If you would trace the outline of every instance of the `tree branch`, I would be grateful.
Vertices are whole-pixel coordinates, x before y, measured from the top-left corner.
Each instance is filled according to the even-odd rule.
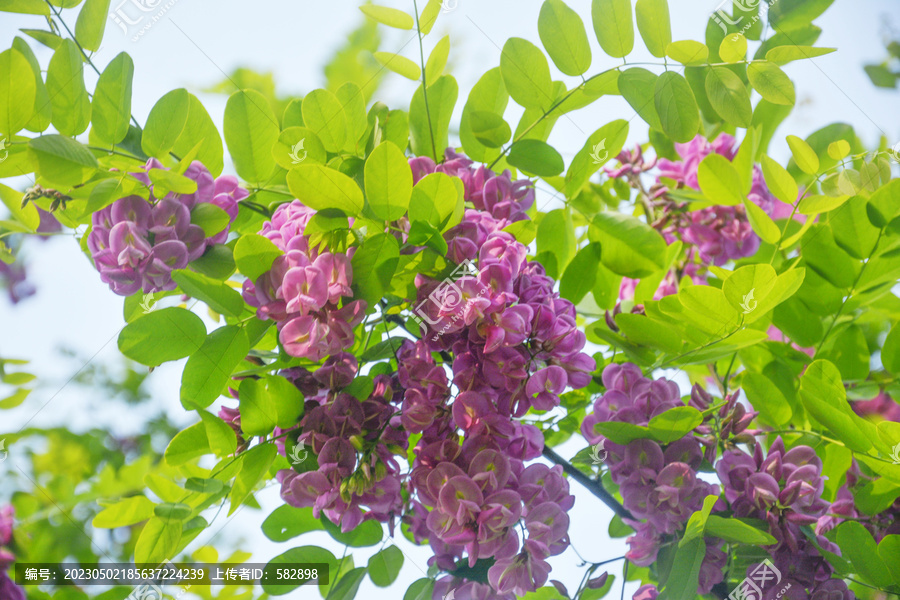
[[[564,459],[550,447],[545,446],[542,453],[545,458],[558,465],[562,466],[564,472],[577,481],[610,508],[614,513],[623,518],[634,519],[630,512],[623,506],[603,487],[601,482],[591,478]]]

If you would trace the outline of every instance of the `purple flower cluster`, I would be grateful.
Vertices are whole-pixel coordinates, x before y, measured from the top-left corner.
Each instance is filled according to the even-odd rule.
[[[679,280],[689,276],[697,284],[705,283],[705,268],[709,265],[722,265],[729,261],[752,256],[759,249],[760,239],[753,231],[743,206],[711,206],[697,211],[686,211],[687,207],[669,196],[669,187],[673,181],[677,188],[690,188],[699,192],[698,166],[710,154],[715,153],[733,161],[738,151],[736,140],[731,135],[723,133],[711,142],[699,134],[692,142],[674,145],[681,160],[659,159],[656,183],[647,194],[647,203],[660,210],[651,225],[660,230],[669,244],[678,239],[686,244],[686,255],[666,276],[655,295],[655,299],[677,292]],[[760,166],[754,165],[751,191],[747,197],[774,218],[787,218],[791,209],[771,194],[766,184]],[[626,177],[633,186],[644,189],[639,176],[653,167],[657,163],[644,161],[639,149],[635,153],[623,152],[618,156],[621,167],[605,169],[610,178]],[[629,299],[633,297],[636,281],[625,278],[620,291],[620,298]]]
[[[23,589],[15,584],[9,576],[7,572],[8,567],[14,562],[15,557],[11,551],[7,548],[13,541],[14,509],[10,504],[0,509],[0,599],[5,600],[25,600],[26,597]]]
[[[791,584],[791,590],[786,597],[852,600],[854,596],[841,579],[832,579],[833,568],[801,531],[801,526],[818,524],[832,505],[821,497],[824,490],[821,461],[812,447],[801,445],[787,450],[780,436],[774,441],[765,456],[760,445],[756,445],[752,456],[736,448],[725,451],[715,470],[723,484],[725,496],[735,516],[760,519],[767,522],[769,531],[777,540],[776,544],[767,548],[772,557],[773,564],[783,575],[781,587]],[[822,535],[816,535],[819,547],[838,555],[842,554],[839,547]],[[764,599],[774,598],[779,589],[765,590]]]
[[[465,200],[471,203],[477,211],[488,214],[501,223],[500,229],[513,222],[528,219],[526,212],[534,203],[535,193],[532,183],[526,179],[513,181],[508,170],[498,175],[482,164],[475,168],[472,160],[448,148],[445,152],[445,161],[438,165],[430,157],[419,157],[409,160],[415,183],[426,175],[437,172],[461,178],[465,188]],[[451,252],[450,257],[457,262],[461,262]]]
[[[462,221],[446,233],[449,259],[461,267],[442,281],[418,275],[415,310],[423,329],[423,339],[405,343],[397,354],[399,382],[404,390],[400,423],[410,432],[421,433],[409,482],[412,509],[406,520],[417,541],[428,540],[435,554],[430,562],[451,573],[435,585],[435,599],[452,591],[462,598],[509,598],[535,590],[546,582],[550,568],[546,559],[568,547],[568,511],[574,502],[560,467],[524,463],[540,456],[544,440],[538,428],[515,421],[530,409],[549,410],[559,405],[564,389],[586,387],[596,363],[583,350],[586,338],[576,325],[574,306],[553,291],[554,282],[538,263],[527,261],[527,248],[501,228],[528,217],[525,212],[534,202],[534,190],[528,180],[512,181],[509,171],[498,175],[483,166],[475,168],[470,160],[449,150],[440,166],[425,157],[410,160],[415,180],[435,171],[459,177],[465,185],[465,197],[475,208],[466,210]],[[473,567],[481,559],[492,559],[487,585],[452,575],[462,561]],[[451,357],[452,375],[434,361],[433,351]],[[451,383],[459,392],[452,398]]]
[[[197,191],[190,194],[177,194],[169,191],[161,198],[157,197],[147,171],[166,168],[157,160],[152,158],[143,167],[144,171],[131,174],[150,188],[149,201],[135,195],[122,198],[92,215],[92,227],[87,243],[102,280],[117,294],[127,296],[140,290],[145,293],[174,290],[177,286],[171,277],[172,270],[185,268],[190,262],[202,256],[210,245],[225,243],[229,229],[238,212],[238,202],[248,196],[248,192],[239,186],[236,178],[232,176],[213,177],[202,163],[195,160],[183,175],[197,183]],[[192,223],[192,212],[204,203],[208,203],[225,211],[229,217],[229,225],[209,238],[200,226]]]
[[[305,411],[297,427],[299,431],[298,443],[311,450],[318,460],[318,469],[300,473],[292,469],[278,472],[282,498],[290,505],[298,507],[312,507],[315,517],[323,513],[346,532],[353,529],[365,519],[391,523],[402,511],[401,491],[403,475],[395,454],[404,452],[408,444],[408,433],[402,430],[396,417],[395,380],[387,375],[375,375],[373,392],[363,401],[343,391],[356,377],[358,370],[357,360],[347,352],[329,357],[313,374],[300,366],[283,372],[305,395]],[[283,443],[279,450],[286,455]]]
[[[260,234],[273,242],[284,254],[276,258],[271,269],[258,277],[255,282],[246,279],[243,285],[243,297],[247,303],[258,308],[257,317],[276,320],[282,345],[288,354],[318,362],[351,346],[354,340],[353,330],[365,316],[366,302],[359,300],[340,305],[342,298],[352,296],[351,286],[353,276],[351,264],[353,249],[343,253],[319,252],[311,246],[304,230],[315,212],[297,200],[277,208],[270,221],[264,224]]]
[[[635,364],[610,364],[603,371],[602,378],[606,391],[594,404],[594,412],[585,419],[582,425],[582,432],[591,445],[603,442],[608,454],[607,462],[613,482],[618,485],[625,506],[636,519],[627,521],[636,531],[627,541],[631,547],[626,557],[637,565],[647,566],[653,563],[662,544],[683,529],[691,514],[700,509],[706,496],[720,494],[718,487],[699,478],[698,471],[705,455],[709,458],[715,447],[705,452],[700,440],[691,434],[668,444],[660,444],[650,439],[636,439],[625,445],[614,444],[595,431],[598,423],[613,421],[646,426],[651,418],[673,408],[683,406],[677,385],[671,381],[647,379]],[[709,540],[700,572],[700,594],[707,593],[724,578],[723,570],[728,556],[720,548],[721,542]]]

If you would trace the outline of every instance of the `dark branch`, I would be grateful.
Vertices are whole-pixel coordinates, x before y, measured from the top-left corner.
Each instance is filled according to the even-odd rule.
[[[560,465],[567,474],[578,482],[610,508],[614,513],[623,518],[634,519],[630,512],[623,506],[603,487],[600,481],[591,478],[564,459],[551,448],[546,445],[542,453],[544,457],[556,464]]]

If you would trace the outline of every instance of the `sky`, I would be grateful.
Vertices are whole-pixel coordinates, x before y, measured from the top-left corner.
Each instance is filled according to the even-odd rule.
[[[134,43],[135,25],[127,35],[110,20],[103,44],[94,59],[102,67],[121,51],[128,51],[135,63],[133,114],[143,124],[151,107],[166,92],[183,86],[199,96],[220,129],[227,96],[202,93],[238,66],[273,72],[280,95],[302,94],[325,83],[321,68],[363,17],[354,1],[267,0],[250,3],[240,0],[168,0],[158,5],[165,13]],[[39,374],[38,388],[21,407],[0,413],[0,434],[26,426],[68,426],[77,432],[102,423],[121,434],[135,433],[145,419],[162,410],[183,427],[193,422],[180,406],[178,390],[183,361],[159,366],[147,380],[153,400],[138,408],[114,404],[122,412],[110,411],[104,399],[67,383],[83,364],[59,356],[60,347],[74,348],[86,360],[115,366],[122,363],[114,340],[123,325],[122,299],[107,290],[71,234],[24,245],[30,280],[38,289],[37,295],[14,307],[0,296],[0,356],[32,360],[31,370]],[[884,35],[889,24],[900,29],[900,4],[895,0],[839,0],[816,22],[824,31],[817,45],[839,48],[837,53],[785,67],[797,87],[797,106],[776,135],[769,153],[779,161],[789,156],[784,137],[788,133],[803,136],[838,120],[851,124],[868,147],[876,146],[883,135],[891,147],[900,140],[900,116],[897,93],[873,87],[861,67],[884,60]],[[449,0],[433,32],[426,40],[426,53],[443,34],[451,35],[450,67],[460,86],[455,123],[470,89],[484,71],[499,64],[500,47],[513,35],[539,43],[536,22],[541,3],[537,0]],[[610,540],[605,532],[612,512],[573,482],[576,504],[570,514],[572,548],[552,561],[554,577],[575,589],[582,576],[577,553],[592,563],[621,556],[626,548],[622,539]],[[324,545],[340,556],[343,549],[323,533],[311,533],[279,545],[266,539],[258,528],[264,517],[281,503],[276,486],[258,494],[263,510],[242,509],[228,521],[223,516],[191,546],[196,547],[216,535],[216,545],[233,545],[253,552],[255,562],[264,562],[295,545]],[[646,138],[646,127],[621,98],[607,96],[592,106],[559,120],[549,141],[569,161],[595,129],[616,118],[631,119],[630,145]],[[394,540],[407,557],[397,584],[385,591],[365,580],[357,597],[375,600],[399,598],[410,583],[425,574],[429,553],[401,539]],[[717,8],[717,0],[670,0],[674,39],[701,39],[708,15]],[[377,96],[391,107],[405,108],[417,84],[388,73]],[[618,64],[601,53],[590,27],[590,0],[567,0],[585,19],[594,52],[591,74]],[[3,15],[0,19],[0,47],[7,48],[20,27],[41,27],[40,17]],[[401,53],[416,61],[418,51],[410,33],[384,30],[381,50]],[[566,443],[558,452],[570,458],[585,445],[583,440]],[[629,63],[652,59],[639,41]],[[40,62],[46,67],[51,51],[32,43]],[[312,588],[300,588],[291,598],[317,598]],[[358,567],[380,546],[355,553]],[[411,0],[381,2],[409,12]],[[539,190],[538,205],[546,210],[554,201]],[[111,6],[133,16],[134,9],[115,0]],[[74,28],[75,11],[66,11],[63,17]],[[514,124],[518,117],[512,104],[506,119]],[[25,189],[27,180],[3,183]],[[0,504],[12,491],[1,486]],[[613,564],[610,573],[619,574],[622,562]]]

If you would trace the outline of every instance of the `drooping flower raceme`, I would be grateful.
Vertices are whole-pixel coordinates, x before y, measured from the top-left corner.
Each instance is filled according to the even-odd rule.
[[[310,245],[309,238],[303,233],[315,212],[296,200],[278,207],[270,222],[265,223],[260,233],[285,253],[276,258],[271,268],[254,281],[246,280],[243,285],[243,296],[247,303],[257,308],[257,316],[261,319],[271,319],[277,322],[280,341],[288,354],[318,362],[352,345],[354,338],[353,329],[364,319],[366,304],[363,300],[341,303],[343,298],[352,296],[351,286],[353,278],[351,262],[353,248],[344,253],[320,252]]]
[[[93,215],[92,225],[87,244],[102,280],[117,294],[127,296],[140,290],[144,293],[174,290],[177,286],[171,277],[172,270],[185,268],[190,262],[202,256],[209,246],[225,242],[230,227],[238,213],[238,202],[248,196],[248,192],[239,186],[236,178],[232,176],[213,177],[202,163],[195,160],[183,175],[197,184],[196,193],[180,194],[168,191],[161,197],[156,197],[157,188],[151,182],[148,173],[151,169],[166,169],[158,160],[151,158],[141,171],[131,174],[149,187],[149,200],[136,195],[121,198]],[[208,237],[194,217],[207,204],[219,208],[227,214],[229,221],[223,229]]]

